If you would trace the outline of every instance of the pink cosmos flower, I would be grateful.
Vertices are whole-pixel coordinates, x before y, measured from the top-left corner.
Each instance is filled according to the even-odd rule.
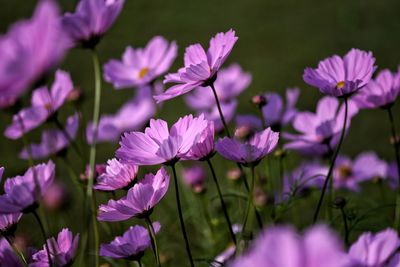
[[[160,36],[154,36],[144,48],[139,48],[135,49],[131,47],[127,47],[124,53],[121,61],[115,60],[111,60],[104,65],[104,76],[106,81],[112,83],[116,89],[131,87],[139,87],[147,85],[153,81],[159,76],[168,70],[177,56],[177,46],[175,42],[168,43],[166,39]]]
[[[29,159],[30,156],[28,152],[29,150],[33,159],[41,159],[46,158],[59,152],[68,147],[75,138],[78,130],[79,124],[79,114],[77,113],[68,118],[66,124],[65,129],[64,127],[65,133],[61,130],[57,129],[49,129],[42,132],[41,142],[37,144],[30,144],[29,148],[25,148],[20,152],[20,157],[24,159]]]
[[[53,182],[46,191],[43,197],[43,204],[45,208],[52,211],[56,211],[63,208],[68,204],[69,196],[66,186],[62,183],[58,182]]]
[[[132,132],[123,134],[120,144],[120,148],[117,150],[116,155],[123,162],[131,163],[137,165],[152,165],[166,163],[170,163],[185,157],[192,147],[201,137],[201,135],[208,124],[208,121],[202,115],[196,118],[191,115],[184,116],[186,117],[180,118],[168,131],[168,126],[166,122],[160,119],[156,120],[152,119],[150,121],[150,127],[146,128],[144,133],[140,132]]]
[[[323,93],[337,97],[349,95],[357,91],[369,82],[377,66],[374,66],[375,60],[371,52],[367,52],[352,48],[342,59],[342,57],[335,55],[320,61],[317,69],[307,68],[304,71],[303,78],[305,82],[312,86],[317,87]]]
[[[42,163],[28,169],[23,176],[17,176],[13,178],[9,178],[5,181],[4,188],[5,194],[0,195],[0,213],[6,213],[29,212],[32,208],[36,208],[39,200],[45,193],[47,189],[53,182],[55,175],[55,164],[50,160],[47,164]]]
[[[75,254],[78,246],[79,238],[79,233],[74,237],[71,231],[65,228],[58,234],[57,239],[53,237],[47,240],[48,245],[51,259],[54,266],[67,267],[72,265]],[[39,251],[32,256],[32,263],[28,266],[35,267],[49,267],[48,254],[45,246],[43,246],[43,249]]]
[[[6,239],[1,237],[0,240],[0,266],[3,267],[22,267],[24,266],[15,253],[10,245]]]
[[[206,175],[204,169],[201,165],[197,165],[189,167],[183,169],[182,172],[182,176],[184,183],[188,185],[189,187],[193,189],[194,192],[199,193],[203,191],[205,185]]]
[[[216,75],[223,63],[225,62],[238,38],[235,36],[235,32],[232,29],[225,33],[218,33],[215,37],[210,40],[210,45],[207,54],[201,44],[194,44],[186,48],[184,59],[184,67],[178,70],[178,72],[166,75],[164,83],[178,83],[161,94],[154,96],[157,102],[160,102],[171,99],[184,94],[199,86],[208,86],[216,79]]]
[[[112,191],[125,188],[129,186],[134,182],[138,172],[138,166],[133,164],[127,163],[121,163],[118,159],[113,158],[113,159],[107,161],[107,166],[105,172],[99,175],[93,188],[97,190],[108,191]]]
[[[277,145],[279,138],[279,133],[272,131],[269,127],[263,131],[256,133],[249,141],[241,142],[233,138],[224,137],[217,142],[216,147],[217,152],[223,157],[229,160],[246,165],[251,165],[258,164],[265,156],[273,151]]]
[[[214,124],[211,120],[207,124],[207,126],[199,136],[197,141],[193,143],[193,144],[188,153],[184,156],[183,157],[184,160],[201,160],[206,158],[210,156],[214,153],[214,145],[215,147],[214,139],[214,135],[215,133],[214,128]]]
[[[16,213],[2,214],[0,214],[0,232],[6,232],[18,223],[18,222],[22,216],[22,213],[18,213],[20,212]]]
[[[5,129],[5,136],[11,139],[17,139],[21,137],[26,133],[34,129],[39,126],[56,113],[66,100],[69,94],[73,89],[73,84],[69,74],[63,70],[58,70],[55,75],[55,79],[50,91],[46,86],[38,88],[33,92],[31,102],[31,107],[23,109],[17,114],[13,116],[12,124]]]
[[[206,119],[214,122],[215,131],[220,132],[224,129],[224,126],[221,120],[217,106],[214,106],[214,107],[208,110],[204,110],[197,113],[199,114],[203,114],[205,118]],[[237,104],[238,104],[236,100],[232,100],[232,101],[221,103],[221,107],[222,113],[224,116],[226,123],[230,123],[233,119],[237,108]]]
[[[100,205],[98,215],[98,221],[123,221],[135,216],[148,216],[154,207],[165,195],[168,189],[170,177],[163,166],[156,174],[157,175],[149,174],[145,175],[145,177],[128,190],[127,196],[116,201],[110,199],[107,205]]]
[[[20,21],[14,24],[5,35],[0,36],[0,93],[1,97],[7,97],[18,98],[36,82],[57,64],[58,64],[63,57],[67,49],[67,39],[60,23],[58,8],[55,1],[43,0],[39,2],[31,19]]]

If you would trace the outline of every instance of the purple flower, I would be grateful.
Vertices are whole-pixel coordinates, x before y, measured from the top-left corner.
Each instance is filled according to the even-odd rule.
[[[297,151],[303,154],[310,155],[324,155],[330,152],[337,145],[343,125],[345,108],[344,106],[339,107],[339,102],[335,97],[324,96],[318,103],[316,113],[306,112],[299,112],[295,117],[293,123],[293,128],[301,133],[298,134],[292,134],[284,133],[284,137],[290,141],[284,148]],[[358,110],[354,102],[350,100],[348,102],[349,107],[348,112],[347,130],[350,126],[350,119],[357,114]]]
[[[347,256],[344,252],[340,242],[334,233],[324,226],[316,226],[306,231],[304,235],[300,237],[292,228],[280,226],[268,229],[259,236],[250,248],[251,249],[242,255],[227,266],[232,267],[253,267],[257,266],[270,267],[342,267],[349,266]]]
[[[380,71],[375,79],[370,81],[363,89],[358,92],[353,99],[357,103],[360,108],[381,108],[393,104],[400,92],[400,70],[396,73],[392,73],[390,70],[387,69]]]
[[[236,247],[234,245],[230,245],[221,253],[215,257],[214,261],[215,262],[211,264],[210,267],[218,267],[222,266],[230,260],[234,256],[236,251]]]
[[[115,142],[119,139],[122,133],[129,131],[140,130],[149,120],[155,113],[156,110],[155,103],[151,95],[151,87],[144,87],[139,89],[137,96],[124,104],[116,114],[112,115],[102,115],[99,122],[98,128],[98,132],[96,140],[98,142],[105,142],[103,141]],[[91,144],[93,140],[93,126],[91,122],[87,125],[86,134],[88,143]],[[135,113],[135,117],[131,115]]]
[[[41,142],[37,144],[30,144],[29,148],[25,148],[20,152],[20,157],[24,159],[29,159],[30,153],[33,159],[41,159],[46,158],[59,152],[68,147],[73,139],[75,139],[78,130],[79,124],[79,116],[77,113],[68,118],[66,124],[65,129],[64,127],[65,133],[61,130],[57,129],[49,129],[42,132]]]
[[[5,129],[5,136],[11,139],[17,139],[21,137],[26,133],[34,129],[39,126],[57,112],[59,108],[63,105],[67,98],[69,93],[73,90],[73,86],[69,73],[59,70],[58,70],[50,92],[46,86],[39,88],[32,92],[31,107],[23,109],[17,114],[13,116],[12,124]]]
[[[364,181],[371,180],[377,178],[381,178],[385,177],[387,170],[387,164],[382,160],[378,158],[374,152],[364,152],[357,156],[353,162],[348,157],[344,156],[338,156],[333,174],[333,183],[334,187],[339,188],[344,188],[355,191],[359,191],[359,183]]]
[[[214,151],[214,133],[215,135],[214,127],[214,123],[211,121],[209,121],[207,126],[203,131],[198,138],[198,140],[194,142],[191,148],[187,154],[183,157],[183,159],[188,160],[199,160],[204,159],[212,155]]]
[[[64,32],[62,31],[59,19],[58,8],[54,1],[41,0],[34,13],[33,17],[29,20],[20,21],[14,24],[5,35],[0,36],[0,96],[7,97],[17,98],[30,88],[30,86],[38,80],[44,75],[60,61],[66,52],[67,44]]]
[[[123,221],[135,216],[148,216],[154,207],[164,196],[168,189],[169,182],[170,178],[163,166],[156,174],[157,175],[149,174],[145,175],[145,177],[128,190],[127,196],[116,201],[110,199],[107,205],[100,205],[99,209],[98,218],[99,221]]]
[[[4,167],[0,167],[0,181],[1,181],[4,171]]]
[[[6,109],[13,106],[17,101],[17,98],[14,96],[0,96],[0,109]]]
[[[42,163],[28,169],[23,176],[17,176],[6,180],[4,186],[5,194],[0,195],[0,213],[6,213],[29,212],[31,208],[35,208],[40,197],[44,195],[47,189],[53,182],[55,175],[55,164],[50,160],[47,164]]]
[[[204,169],[199,165],[193,165],[195,166],[184,168],[182,171],[182,175],[183,181],[197,193],[203,192],[204,187],[205,185],[206,175]]]
[[[219,154],[225,158],[232,161],[246,165],[257,164],[268,154],[272,152],[275,148],[278,142],[279,138],[279,133],[272,131],[269,127],[263,131],[257,133],[248,141],[242,143],[235,139],[231,138],[225,137],[219,140],[216,145],[216,149]]]
[[[184,59],[184,67],[179,69],[177,73],[167,74],[163,83],[176,83],[178,84],[173,86],[163,93],[155,96],[154,97],[157,102],[160,102],[171,99],[188,92],[199,86],[207,86],[216,79],[216,75],[222,65],[230,53],[238,38],[235,36],[235,32],[232,29],[225,33],[218,33],[215,37],[210,40],[210,46],[206,54],[203,47],[199,44],[194,44],[186,48]]]
[[[96,183],[93,188],[97,190],[108,191],[112,191],[125,188],[129,186],[134,182],[138,172],[138,166],[133,164],[127,163],[121,163],[118,159],[113,158],[113,159],[107,161],[107,165],[105,173],[102,174],[97,178]]]
[[[191,115],[181,118],[172,126],[169,132],[167,122],[159,119],[158,120],[150,119],[150,127],[146,128],[144,133],[140,132],[132,132],[123,134],[120,146],[115,155],[124,162],[127,162],[138,165],[152,165],[173,162],[185,156],[196,142],[200,139],[204,129],[208,126],[208,122],[202,115],[196,118]]]
[[[229,102],[236,99],[249,85],[251,82],[251,74],[244,72],[238,64],[233,64],[228,67],[220,70],[214,84],[219,101],[223,103]],[[185,96],[185,101],[188,106],[192,109],[198,111],[208,110],[214,108],[216,105],[214,96],[212,91],[204,89],[204,87],[198,87],[192,93]]]
[[[396,161],[392,161],[394,162],[389,163],[387,167],[386,178],[387,176],[389,186],[393,189],[397,189],[399,182],[398,171],[398,167]]]
[[[303,77],[304,81],[310,85],[318,88],[323,93],[337,97],[350,95],[366,85],[370,80],[377,66],[374,66],[375,60],[371,52],[367,52],[353,48],[342,58],[336,55],[327,58],[319,62],[317,69],[307,68],[304,71]]]
[[[217,106],[214,106],[214,107],[208,110],[204,110],[198,113],[204,115],[205,119],[209,120],[214,122],[215,131],[220,132],[224,129],[224,126],[221,120]],[[231,100],[233,101],[222,103],[221,104],[221,109],[225,119],[226,123],[227,123],[231,122],[234,117],[236,111],[237,105],[237,101],[235,100]]]
[[[85,46],[92,47],[96,45],[99,40],[112,25],[120,13],[124,4],[124,0],[81,0],[77,6],[75,13],[66,13],[62,19],[62,23],[72,42],[75,43],[81,43]]]
[[[136,260],[140,259],[143,255],[145,250],[151,247],[151,240],[149,235],[147,229],[141,226],[137,225],[136,226],[132,226],[121,236],[116,237],[111,243],[107,244],[101,244],[100,251],[100,256],[114,258],[119,259]],[[159,222],[154,222],[153,226],[155,233],[158,233],[161,227]]]
[[[286,106],[284,106],[283,100],[279,94],[275,93],[270,93],[264,94],[267,102],[262,108],[263,116],[266,122],[266,125],[277,131],[280,131],[281,127],[291,123],[297,113],[297,109],[295,108],[298,98],[300,92],[298,88],[290,88],[286,90]]]
[[[362,234],[355,243],[351,246],[349,250],[349,254],[350,258],[358,264],[367,267],[382,267],[387,265],[383,265],[395,251],[399,248],[400,244],[400,240],[396,231],[389,228],[375,234],[368,232]]]
[[[65,185],[59,182],[53,182],[46,191],[43,197],[43,204],[45,208],[52,211],[56,211],[59,209],[65,207],[67,203],[68,205],[69,196],[66,188]]]
[[[22,216],[22,213],[12,213],[8,214],[0,214],[0,232],[6,232],[15,225],[16,225]]]
[[[58,234],[57,240],[53,237],[47,240],[47,243],[49,247],[51,260],[54,266],[67,267],[72,266],[73,260],[76,250],[78,246],[79,238],[79,233],[74,237],[71,231],[65,228]],[[49,267],[48,256],[47,251],[45,246],[43,246],[43,249],[39,251],[32,256],[33,263],[28,266],[32,267]]]
[[[24,266],[17,256],[14,252],[12,248],[6,240],[5,238],[0,238],[0,267],[22,267]]]
[[[175,42],[168,43],[167,40],[160,36],[154,36],[144,48],[139,48],[135,49],[131,47],[127,47],[124,53],[121,61],[115,60],[111,60],[104,65],[104,76],[106,81],[112,83],[116,89],[131,87],[139,87],[147,85],[153,81],[159,76],[164,73],[169,69],[177,55],[177,46]]]

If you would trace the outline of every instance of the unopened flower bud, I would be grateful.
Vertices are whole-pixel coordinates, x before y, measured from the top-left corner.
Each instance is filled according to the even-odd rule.
[[[266,98],[262,95],[256,95],[252,97],[252,103],[258,107],[259,108],[261,108],[267,104],[267,102]]]
[[[227,174],[227,178],[231,180],[237,180],[241,177],[242,173],[240,169],[238,168],[233,168],[229,170],[228,170]]]

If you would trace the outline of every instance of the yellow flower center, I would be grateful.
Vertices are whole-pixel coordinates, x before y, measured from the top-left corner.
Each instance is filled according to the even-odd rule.
[[[44,106],[49,112],[52,108],[52,104],[51,103],[46,103]]]
[[[352,175],[352,171],[350,167],[343,165],[338,168],[338,169],[340,176],[342,179],[347,180],[347,178],[348,178]]]
[[[338,89],[342,89],[345,85],[345,81],[341,81],[337,83],[337,87]]]
[[[138,78],[141,79],[149,72],[149,68],[145,67],[141,69],[138,74]]]

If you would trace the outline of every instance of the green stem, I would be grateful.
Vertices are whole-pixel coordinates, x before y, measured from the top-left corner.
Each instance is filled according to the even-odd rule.
[[[158,246],[157,246],[156,233],[155,233],[153,225],[149,216],[148,215],[145,219],[148,231],[150,236],[155,258],[157,263],[157,266],[159,267],[161,266],[159,254]]]
[[[220,117],[221,120],[224,126],[226,133],[228,137],[231,137],[231,135],[223,114],[220,104],[217,93],[213,82],[212,84],[211,82],[210,86],[214,95],[218,110]]]
[[[247,206],[245,216],[243,221],[242,236],[244,232],[245,233],[247,223],[250,212],[252,206],[254,206],[253,200],[254,184],[255,176],[254,171],[255,173],[255,168],[253,165],[251,168],[251,181],[250,190],[249,190]]]
[[[100,113],[101,89],[101,80],[100,65],[99,61],[98,56],[95,50],[91,50],[94,70],[95,82],[95,91],[93,113],[93,118],[92,122],[93,132],[93,138],[92,143],[90,147],[90,156],[89,160],[90,164],[90,171],[89,175],[86,195],[90,203],[92,203],[92,209],[91,214],[95,240],[95,266],[97,267],[99,264],[99,258],[98,251],[99,243],[97,222],[94,203],[92,199],[93,199],[93,188],[95,171],[96,155],[96,141],[98,128],[98,124]]]
[[[138,266],[141,267],[142,267],[142,265],[141,260],[137,260]]]
[[[37,213],[35,209],[32,213],[34,216],[40,227],[41,232],[44,240],[44,244],[46,249],[47,254],[49,263],[49,266],[52,267],[53,265],[48,244],[46,236],[46,233],[43,225],[40,219],[40,218]]]
[[[341,212],[344,225],[345,235],[345,243],[347,247],[349,244],[349,230],[346,214],[344,208],[342,208],[344,207],[340,208]]]
[[[325,180],[316,210],[315,211],[313,219],[313,224],[317,221],[320,210],[323,202],[324,196],[330,180],[335,165],[336,159],[339,153],[341,146],[343,142],[346,130],[347,125],[348,109],[348,98],[346,97],[344,98],[345,110],[343,126],[340,137],[339,142],[333,156],[329,170]]]
[[[54,121],[54,122],[59,129],[63,134],[66,139],[71,145],[79,157],[83,160],[83,155],[76,143],[75,141],[69,134],[66,130],[64,126],[62,125],[58,119],[59,118],[55,118]]]
[[[22,262],[23,262],[24,266],[28,266],[28,264],[22,252],[21,253],[13,243],[10,238],[10,237],[5,234],[2,234],[3,238],[4,237],[11,247],[16,255],[19,257]]]
[[[207,158],[207,163],[212,174],[213,179],[215,183],[219,197],[222,209],[227,223],[232,240],[236,246],[236,237],[233,231],[232,225],[227,209],[225,202],[222,196],[221,190],[216,176],[215,171],[212,164],[210,159]]]
[[[395,219],[394,228],[398,230],[400,230],[400,163],[399,144],[397,138],[396,128],[395,126],[394,117],[391,108],[388,108],[388,114],[391,127],[391,132],[393,140],[393,146],[397,165],[397,169],[399,182],[397,189],[396,204],[395,215]]]
[[[187,235],[184,221],[182,211],[180,199],[178,183],[175,166],[174,164],[172,165],[171,166],[173,172],[175,188],[176,200],[178,211],[179,218],[180,222],[181,230],[184,238],[186,251],[190,262],[190,266],[193,267],[194,267],[194,263],[191,252]]]

